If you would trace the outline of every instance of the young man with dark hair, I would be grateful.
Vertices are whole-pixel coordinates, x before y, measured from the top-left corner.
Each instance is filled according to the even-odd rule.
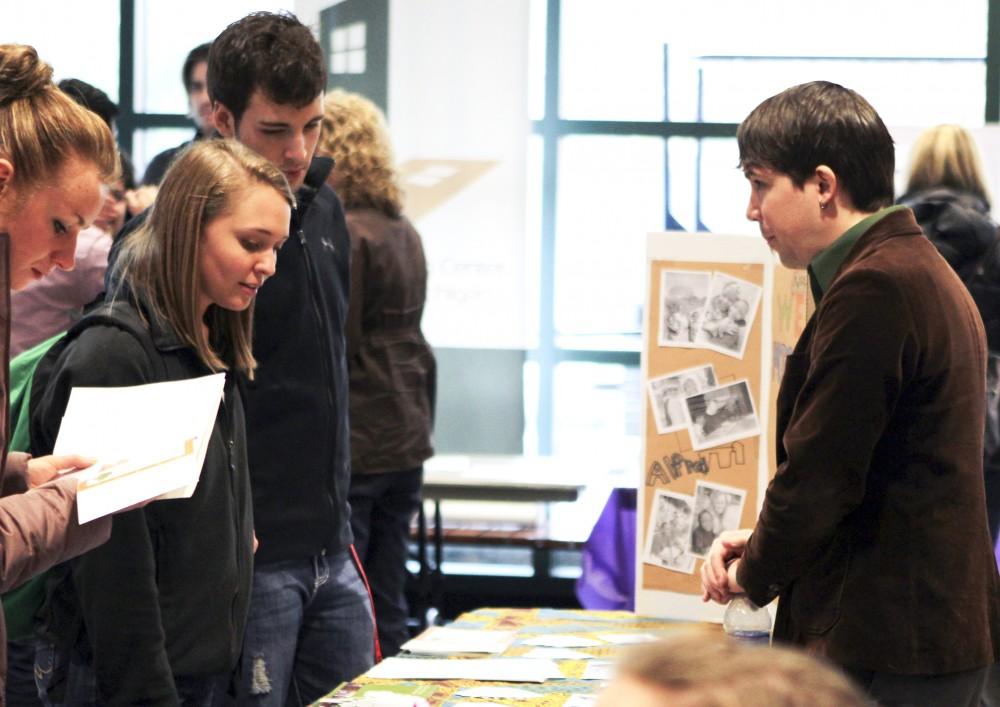
[[[207,75],[208,57],[211,43],[204,43],[191,50],[186,58],[182,68],[182,78],[188,98],[189,116],[194,122],[196,126],[195,140],[211,137],[214,131],[214,125],[212,121],[212,107],[207,86]],[[192,142],[188,141],[176,147],[165,150],[154,157],[147,167],[141,183],[146,186],[157,186],[177,153]]]
[[[774,639],[798,644],[839,664],[880,704],[978,705],[988,666],[1000,657],[1000,583],[987,529],[982,469],[986,349],[983,325],[969,293],[918,227],[910,210],[892,203],[894,155],[891,137],[874,109],[859,95],[834,83],[814,82],[789,89],[759,105],[738,129],[740,161],[752,188],[747,214],[786,266],[808,270],[817,308],[786,364],[778,397],[777,467],[754,530],[724,532],[714,543],[701,572],[705,598],[722,602],[743,591],[759,606],[780,596]]]
[[[298,198],[289,241],[282,247],[277,272],[261,290],[256,303],[254,349],[258,367],[255,380],[247,385],[247,431],[256,533],[261,543],[256,555],[249,621],[244,644],[239,703],[264,705],[307,704],[373,665],[374,631],[369,597],[352,554],[348,499],[350,468],[347,373],[344,334],[349,288],[349,239],[340,200],[325,182],[333,161],[313,157],[321,129],[326,72],[322,52],[311,31],[290,14],[254,13],[231,25],[214,40],[209,57],[209,87],[217,131],[250,147],[280,167]]]

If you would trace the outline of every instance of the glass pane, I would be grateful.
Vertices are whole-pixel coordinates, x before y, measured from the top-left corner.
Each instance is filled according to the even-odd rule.
[[[47,11],[34,2],[11,2],[3,4],[3,19],[0,23],[0,43],[28,44],[35,47],[41,58],[53,66],[55,79],[74,78],[83,80],[103,90],[116,104],[119,99],[119,0],[91,0],[87,2],[51,4]]]
[[[734,57],[702,58],[699,68],[699,91],[696,95],[696,114],[705,122],[740,122],[761,101],[790,86],[820,78],[836,82],[855,90],[871,102],[886,123],[892,125],[928,125],[951,122],[972,126],[984,124],[986,67],[982,60],[926,61],[899,59],[875,60],[816,60]]]
[[[599,334],[639,332],[641,323],[640,308],[644,283],[644,258],[646,233],[664,229],[664,142],[661,138],[605,136],[571,136],[560,141],[556,222],[555,307],[556,329],[563,334]]]
[[[137,182],[141,182],[147,166],[156,155],[165,150],[179,145],[190,140],[194,137],[194,128],[150,128],[148,129],[139,129],[134,132],[132,157],[134,165]]]
[[[170,2],[155,2],[151,0],[137,0],[135,7],[135,112],[178,114],[186,114],[188,107],[181,74],[184,61],[190,50],[202,43],[211,41],[228,25],[253,11],[262,10],[278,11],[284,9],[294,12],[294,2],[255,2],[251,0],[215,0],[209,3],[202,0],[174,0]]]
[[[640,370],[637,366],[583,362],[564,362],[556,365],[554,386],[553,455],[587,460],[587,466],[600,474],[619,469],[634,469],[639,457],[639,406],[641,398],[639,391]]]
[[[697,140],[699,145],[698,162],[688,166],[687,171],[680,171],[671,163],[671,205],[677,197],[673,186],[684,184],[688,177],[697,174],[697,182],[700,186],[695,207],[702,230],[723,234],[733,234],[760,235],[756,224],[746,219],[746,211],[749,195],[748,183],[738,166],[739,154],[735,138]]]
[[[959,121],[978,104],[981,120],[984,79],[982,64],[986,54],[987,0],[960,0],[949,5],[944,32],[941,4],[927,0],[845,0],[819,19],[814,5],[793,0],[720,0],[708,3],[659,2],[654,0],[621,0],[613,5],[597,0],[563,0],[561,7],[561,118],[621,120],[738,121],[760,100],[795,83],[819,78],[837,80],[865,95],[883,114],[919,115],[924,122],[938,121],[926,116],[947,111],[948,120]],[[733,97],[738,107],[708,116],[711,100],[727,101],[727,89],[754,92],[754,99]],[[793,62],[787,60],[804,57],[892,59],[885,62],[837,62]],[[907,62],[914,58],[941,59],[937,62]],[[745,62],[752,66],[744,73],[734,67]],[[972,95],[961,93],[971,84]],[[946,100],[937,92],[946,87]],[[951,105],[952,96],[958,96],[958,105]]]

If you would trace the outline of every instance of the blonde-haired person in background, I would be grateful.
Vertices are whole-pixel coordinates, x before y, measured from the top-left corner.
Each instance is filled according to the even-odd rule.
[[[788,648],[751,646],[717,634],[697,631],[683,631],[657,643],[634,648],[624,654],[618,665],[615,677],[599,696],[596,707],[786,707],[866,707],[870,704],[849,679],[834,668],[802,652]]]
[[[419,234],[402,212],[402,201],[383,114],[371,101],[359,95],[336,90],[326,95],[320,152],[333,158],[336,165],[327,180],[342,200],[351,241],[351,288],[346,333],[350,388],[351,452],[352,475],[349,498],[355,545],[373,591],[378,632],[385,657],[394,655],[408,638],[406,622],[408,610],[404,593],[406,547],[410,524],[419,504],[424,461],[432,455],[431,436],[436,379],[434,354],[419,329],[427,288],[427,268]]]
[[[71,456],[30,458],[25,454],[8,453],[8,384],[10,290],[18,290],[57,267],[67,269],[73,267],[77,233],[95,220],[103,202],[101,185],[117,176],[118,154],[111,132],[101,119],[75,103],[52,83],[52,70],[31,46],[0,44],[0,466],[3,470],[0,510],[0,591],[6,592],[44,570],[106,541],[111,529],[109,517],[80,526],[75,521],[76,481],[72,476],[55,477],[60,470],[88,465],[92,460]],[[4,703],[3,687],[6,670],[5,630],[0,624],[0,704]]]
[[[995,548],[1000,537],[1000,245],[997,226],[990,214],[990,195],[979,152],[972,134],[960,125],[944,124],[929,128],[921,133],[912,149],[905,193],[897,202],[910,207],[925,234],[966,285],[978,309],[985,328],[988,345],[986,407],[983,467],[987,514],[991,539]],[[988,704],[1000,704],[1000,669],[994,664],[984,697]]]
[[[925,234],[966,285],[978,308],[986,330],[989,355],[987,370],[987,413],[984,447],[984,477],[990,533],[995,546],[1000,535],[1000,249],[997,224],[991,219],[989,192],[974,137],[959,125],[939,125],[923,131],[912,149],[906,191],[897,202],[910,207]]]
[[[243,405],[236,378],[253,378],[256,363],[251,349],[253,306],[258,290],[275,271],[278,250],[287,239],[293,198],[283,174],[267,160],[234,141],[210,140],[196,143],[180,154],[169,168],[146,221],[123,246],[114,267],[108,302],[80,323],[93,322],[43,359],[33,381],[31,431],[32,450],[44,451],[54,444],[72,387],[114,387],[193,378],[226,370],[224,394],[197,486],[192,498],[163,501],[117,516],[108,543],[74,560],[46,609],[48,632],[55,644],[37,653],[35,673],[50,704],[221,704],[230,685],[240,653],[247,616],[253,564],[253,521]],[[112,316],[116,321],[94,320],[96,315]]]

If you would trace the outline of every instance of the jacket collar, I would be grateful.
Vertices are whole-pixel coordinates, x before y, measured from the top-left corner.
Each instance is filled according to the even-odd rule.
[[[829,284],[831,286],[850,265],[864,258],[879,247],[883,243],[893,238],[902,237],[923,237],[923,233],[909,208],[901,208],[888,213],[872,225],[864,234],[860,236],[846,255]]]
[[[334,159],[327,157],[314,157],[311,163],[302,186],[296,192],[296,207],[294,211],[292,220],[293,226],[300,227],[305,219],[305,215],[316,195],[323,187],[334,165]]]

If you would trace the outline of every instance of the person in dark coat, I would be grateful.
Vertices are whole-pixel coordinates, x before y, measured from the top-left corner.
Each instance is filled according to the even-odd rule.
[[[275,271],[278,249],[287,240],[293,196],[281,172],[264,158],[232,141],[204,141],[182,153],[168,172],[145,224],[123,245],[115,265],[117,285],[97,314],[110,310],[150,337],[146,342],[110,322],[91,325],[40,363],[33,382],[31,429],[32,451],[44,452],[54,445],[72,387],[116,387],[192,378],[226,371],[224,395],[208,445],[199,480],[191,498],[162,500],[116,517],[108,543],[74,561],[50,600],[48,630],[54,639],[54,662],[36,663],[49,703],[119,705],[156,704],[218,704],[229,688],[240,653],[248,611],[254,548],[252,505],[243,407],[236,376],[254,377],[256,363],[251,348],[255,294]]]
[[[838,664],[879,704],[977,705],[991,665],[1000,657],[1000,582],[987,528],[982,463],[987,349],[981,317],[966,288],[922,232],[909,208],[893,204],[894,146],[881,118],[863,97],[837,84],[819,81],[793,87],[759,104],[737,130],[740,160],[751,189],[747,214],[786,267],[807,269],[817,307],[785,365],[777,400],[777,466],[754,529],[721,533],[700,571],[705,598],[723,602],[742,591],[758,606],[779,598],[773,640],[799,645]]]
[[[971,134],[959,125],[939,125],[922,132],[913,149],[906,191],[897,202],[911,208],[922,230],[967,286],[978,308],[985,327],[989,353],[987,369],[987,398],[984,449],[984,476],[989,524],[992,540],[995,546],[1000,535],[1000,245],[997,225],[990,216],[990,200],[979,154]]]

